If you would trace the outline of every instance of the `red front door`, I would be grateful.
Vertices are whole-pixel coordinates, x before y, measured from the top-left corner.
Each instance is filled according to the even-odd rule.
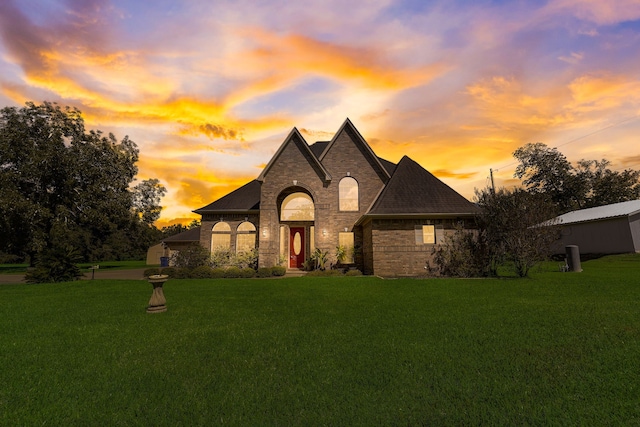
[[[289,264],[290,268],[303,268],[305,258],[304,251],[305,246],[304,233],[305,230],[304,227],[290,227],[290,262]]]

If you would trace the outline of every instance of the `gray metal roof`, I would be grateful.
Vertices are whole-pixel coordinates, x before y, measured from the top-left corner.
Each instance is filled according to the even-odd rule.
[[[608,205],[574,211],[561,215],[556,218],[558,225],[564,225],[574,223],[593,221],[632,215],[640,212],[640,200],[632,200]]]

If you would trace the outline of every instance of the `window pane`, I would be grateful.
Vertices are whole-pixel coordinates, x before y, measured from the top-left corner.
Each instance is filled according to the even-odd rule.
[[[435,226],[433,225],[423,225],[422,229],[423,233],[423,243],[426,244],[434,244],[435,242]]]
[[[237,253],[250,251],[255,248],[255,234],[238,234],[237,236],[236,251]]]
[[[238,226],[237,229],[238,232],[251,232],[251,231],[255,232],[256,230],[255,226],[250,222],[246,221],[245,221]]]
[[[211,244],[212,251],[214,251],[218,249],[229,249],[230,247],[231,235],[229,234],[212,234],[212,246]]]
[[[231,229],[228,223],[224,222],[218,222],[213,226],[211,240],[211,248],[212,252],[221,249],[229,249],[231,245]]]
[[[343,263],[349,264],[354,262],[354,233],[350,232],[339,232],[339,246],[342,246],[345,250],[345,257]]]
[[[215,224],[212,230],[214,232],[229,232],[232,230],[231,229],[228,223],[224,222],[219,222]]]
[[[358,182],[353,178],[349,177],[345,177],[340,181],[339,186],[339,210],[344,211],[358,211],[359,207]]]
[[[314,205],[310,196],[304,193],[295,193],[286,197],[283,202],[281,208],[281,220],[290,221],[297,221],[314,220]]]

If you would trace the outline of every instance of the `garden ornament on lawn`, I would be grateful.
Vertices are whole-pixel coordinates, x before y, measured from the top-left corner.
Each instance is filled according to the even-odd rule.
[[[167,309],[166,304],[166,300],[163,293],[163,285],[169,277],[168,275],[152,275],[148,277],[149,284],[150,282],[153,287],[153,292],[148,305],[147,309],[147,313],[156,313],[165,312]]]

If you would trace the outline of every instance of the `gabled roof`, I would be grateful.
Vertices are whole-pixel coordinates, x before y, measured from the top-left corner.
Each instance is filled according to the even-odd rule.
[[[290,144],[295,144],[299,149],[303,155],[308,160],[310,165],[325,182],[331,181],[331,177],[318,158],[313,152],[300,133],[297,128],[294,127],[290,133],[263,170],[257,179],[259,182],[263,182],[265,177],[274,164],[275,164],[286,147]]]
[[[574,211],[558,216],[556,219],[558,225],[565,225],[575,223],[586,222],[633,215],[639,213],[640,213],[640,200],[632,200],[608,205]]]
[[[321,163],[327,154],[335,143],[339,136],[343,131],[348,133],[355,138],[355,142],[360,145],[364,154],[369,157],[374,166],[385,179],[385,181],[389,179],[391,174],[389,172],[383,165],[380,158],[377,157],[371,148],[359,132],[348,118],[347,118],[340,128],[335,134],[332,140],[327,144],[322,153],[318,158]]]
[[[168,237],[162,240],[162,242],[198,242],[200,239],[200,233],[201,227],[194,227],[184,232],[174,235]]]
[[[206,206],[192,212],[199,214],[223,212],[242,212],[259,210],[260,202],[261,184],[257,180],[253,180],[248,183]]]
[[[315,156],[318,157],[323,153],[327,146],[331,141],[318,141],[313,144],[309,147]],[[378,160],[383,167],[389,175],[392,175],[395,169],[396,165],[395,163],[389,161],[382,158],[378,157]]]
[[[397,165],[391,178],[365,216],[385,216],[430,214],[465,215],[471,215],[478,212],[478,208],[458,193],[407,156],[404,156]]]

